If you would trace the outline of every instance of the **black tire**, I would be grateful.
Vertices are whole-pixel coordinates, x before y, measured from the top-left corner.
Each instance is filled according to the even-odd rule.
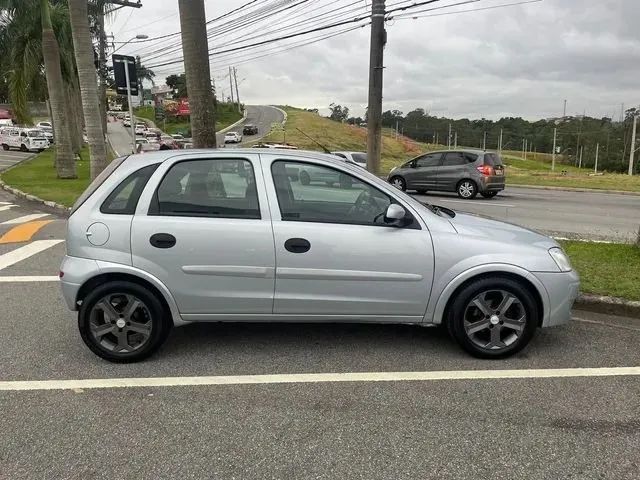
[[[506,277],[488,277],[472,281],[460,290],[449,306],[446,320],[448,330],[453,339],[466,351],[475,357],[489,359],[496,359],[508,357],[522,350],[532,339],[536,331],[539,322],[537,304],[532,294],[524,284],[517,280]],[[512,331],[506,330],[506,335],[516,335],[516,339],[505,347],[496,349],[484,348],[476,343],[470,338],[465,329],[465,315],[469,313],[468,308],[472,308],[471,301],[484,292],[493,293],[497,291],[504,291],[517,298],[520,303],[517,308],[522,308],[526,317],[523,328],[518,335]],[[488,334],[491,335],[491,330],[487,329]],[[499,329],[502,330],[502,323],[500,323]],[[489,328],[493,329],[494,325]]]
[[[144,287],[135,283],[124,281],[112,281],[104,284],[89,293],[82,303],[78,316],[78,325],[81,337],[90,350],[103,359],[116,363],[132,363],[145,359],[154,353],[165,341],[172,327],[172,322],[169,312],[165,311],[163,305],[156,295]],[[148,323],[151,322],[151,329],[148,340],[140,348],[130,352],[114,352],[106,348],[97,341],[91,332],[91,313],[97,303],[109,294],[127,294],[135,296],[143,302],[149,313]]]
[[[406,191],[406,182],[403,177],[397,176],[395,176],[391,178],[390,177],[389,182],[391,184],[402,191]]]
[[[423,189],[417,189],[416,191],[418,194],[423,195],[427,193],[427,190]]]
[[[483,197],[488,199],[491,198],[495,197],[498,193],[497,191],[490,191],[488,192],[481,192],[481,194]]]
[[[20,149],[21,152],[28,152],[28,148],[25,146],[27,145],[21,144]]]
[[[467,179],[459,181],[456,187],[456,192],[460,198],[467,199],[473,199],[477,196],[478,192],[478,188],[476,183],[473,180]]]
[[[309,175],[308,172],[307,172],[303,170],[299,174],[299,179],[301,184],[304,185],[309,185],[311,180]]]
[[[7,144],[2,144],[3,151],[4,150],[6,151],[10,149],[9,145]]]

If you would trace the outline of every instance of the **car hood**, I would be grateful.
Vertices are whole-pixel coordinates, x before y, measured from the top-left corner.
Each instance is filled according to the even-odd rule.
[[[535,245],[546,248],[550,248],[559,245],[554,240],[547,236],[526,228],[506,222],[498,221],[490,218],[475,214],[456,212],[455,217],[448,220],[459,234],[486,238],[507,243],[519,243],[531,245]]]

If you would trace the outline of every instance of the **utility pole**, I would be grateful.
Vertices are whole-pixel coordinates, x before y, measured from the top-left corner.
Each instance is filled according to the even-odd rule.
[[[457,131],[455,131],[454,136],[454,148],[457,149],[458,143]]]
[[[555,171],[556,150],[556,149],[557,129],[558,128],[554,128],[553,139],[552,161],[552,166],[550,170]]]
[[[628,171],[628,175],[633,176],[633,170],[634,156],[636,149],[636,132],[638,115],[634,113],[632,132],[632,136],[630,150],[629,164]]]
[[[597,173],[598,160],[599,152],[599,143],[596,144],[595,162],[594,169],[594,173]]]
[[[503,137],[503,129],[500,129],[500,133],[498,143],[498,151],[501,156],[502,151]]]
[[[382,143],[381,138],[382,120],[383,64],[384,47],[386,43],[386,31],[384,26],[385,6],[385,0],[372,0],[370,51],[369,78],[368,105],[367,163],[368,170],[375,174],[379,174]]]
[[[582,166],[583,150],[583,146],[580,147],[579,163],[578,167],[580,170]]]
[[[238,104],[238,110],[241,114],[242,112],[242,111],[239,94],[237,78],[237,74],[236,67],[233,67],[234,80],[235,84],[236,94],[236,100]]]
[[[563,114],[563,118],[567,117],[566,116],[566,109],[567,105],[567,101],[565,98],[564,103]]]
[[[486,151],[486,143],[487,133],[485,130],[483,137],[483,151]]]
[[[451,142],[452,128],[451,123],[449,123],[448,130],[448,144],[447,142],[448,149],[451,149]]]
[[[522,158],[525,159],[526,157],[526,142],[524,138],[523,137],[522,144]]]
[[[233,84],[232,77],[232,73],[231,66],[229,66],[229,80],[231,95],[231,102],[233,106],[234,100]]]

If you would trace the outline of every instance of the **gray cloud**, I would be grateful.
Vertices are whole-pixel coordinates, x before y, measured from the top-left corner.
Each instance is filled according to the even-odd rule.
[[[633,0],[546,0],[540,3],[478,12],[387,22],[388,43],[385,53],[384,109],[399,109],[405,112],[421,107],[441,116],[497,118],[501,116],[522,116],[528,118],[542,118],[561,114],[563,100],[567,99],[569,113],[587,113],[595,116],[618,115],[622,101],[629,107],[639,102],[638,83],[640,76],[640,30],[636,22],[640,15],[640,2]],[[332,102],[346,104],[355,114],[363,114],[367,100],[369,31],[365,28],[315,44],[245,63],[246,54],[230,55],[212,63],[213,75],[218,78],[218,88],[229,89],[222,79],[228,64],[238,63],[239,76],[247,79],[242,83],[241,94],[245,102],[286,104],[325,109]],[[144,7],[138,11],[120,13],[113,21],[112,29],[120,40],[139,33],[159,35],[178,30],[177,0],[143,0]],[[238,7],[237,1],[207,1],[207,16],[211,18]],[[156,68],[160,78],[183,69],[178,66]],[[483,0],[474,6],[490,6],[515,0]],[[127,46],[123,51],[135,52],[135,46]],[[451,0],[442,0],[441,5],[455,3]],[[469,9],[474,5],[451,10]]]

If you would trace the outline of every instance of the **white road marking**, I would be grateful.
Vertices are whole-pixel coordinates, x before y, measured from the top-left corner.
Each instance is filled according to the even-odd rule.
[[[481,370],[394,372],[328,373],[218,376],[168,377],[84,379],[68,380],[11,381],[0,381],[0,391],[59,390],[118,388],[129,387],[157,387],[274,384],[321,383],[356,382],[438,381],[451,380],[486,380],[509,379],[549,378],[605,377],[620,376],[640,376],[640,367],[614,367],[607,368],[526,369],[510,370]]]
[[[11,205],[11,203],[10,202],[6,202],[0,201],[0,205]]]
[[[32,214],[19,217],[0,223],[0,225],[11,225],[29,222],[34,220],[48,216],[49,216],[49,214],[43,213],[39,214]]]
[[[42,240],[34,241],[28,244],[4,254],[0,256],[0,270],[1,270],[17,263],[56,245],[64,241],[65,240]]]
[[[590,324],[594,324],[609,327],[627,330],[640,332],[640,328],[624,325],[616,324],[605,322],[594,320],[587,319],[576,317],[572,317],[572,320]]]
[[[0,283],[14,283],[43,282],[57,282],[60,280],[58,276],[0,276]]]
[[[8,210],[11,208],[15,207],[18,205],[10,204],[6,204],[8,205],[0,206],[0,212]]]
[[[457,203],[472,204],[477,206],[504,207],[516,207],[516,205],[508,204],[502,204],[486,202],[473,201],[457,200],[452,200],[441,198],[437,200],[430,201],[427,203],[436,204],[440,201],[444,202],[453,203]]]

